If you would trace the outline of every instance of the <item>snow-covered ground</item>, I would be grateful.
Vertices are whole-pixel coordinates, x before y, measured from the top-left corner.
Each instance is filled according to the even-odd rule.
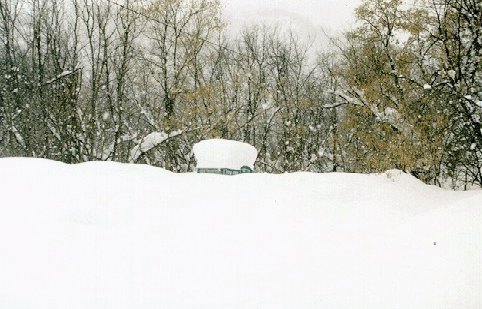
[[[99,162],[71,165],[45,160],[12,158],[0,160],[0,308],[13,309],[76,309],[220,308],[302,309],[317,308],[421,308],[482,308],[482,191],[452,192],[425,185],[397,170],[378,175],[297,173],[280,175],[254,174],[227,176],[204,174],[175,174],[149,166]]]

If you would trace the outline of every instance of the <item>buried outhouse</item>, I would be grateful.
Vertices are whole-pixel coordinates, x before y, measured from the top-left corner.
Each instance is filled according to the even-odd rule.
[[[244,173],[252,173],[254,170],[254,164],[257,156],[257,152],[256,148],[246,143],[232,140],[216,139],[211,139],[207,140],[203,140],[193,145],[193,150],[196,161],[196,173],[213,173],[227,175],[234,175]]]

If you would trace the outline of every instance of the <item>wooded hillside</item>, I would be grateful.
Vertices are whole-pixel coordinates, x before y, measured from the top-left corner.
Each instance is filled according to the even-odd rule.
[[[357,26],[338,38],[331,38],[331,53],[316,52],[323,47],[305,44],[293,33],[260,25],[246,29],[237,37],[227,36],[219,0],[155,0],[151,1],[69,0],[0,0],[0,156],[26,156],[47,158],[72,163],[94,160],[147,163],[180,172],[193,170],[192,144],[204,138],[225,138],[248,142],[259,150],[256,170],[271,172],[310,171],[378,172],[393,168],[405,170],[428,183],[463,188],[470,185],[482,186],[482,7],[478,0],[428,0],[408,5],[399,0],[365,0],[357,10]],[[160,136],[150,147],[140,147],[146,138],[154,133]]]

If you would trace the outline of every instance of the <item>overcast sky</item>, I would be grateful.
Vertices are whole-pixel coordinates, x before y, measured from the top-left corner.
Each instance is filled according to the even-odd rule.
[[[231,28],[238,29],[244,25],[260,21],[266,23],[280,22],[284,24],[288,24],[299,31],[306,32],[319,32],[321,27],[329,33],[340,31],[348,27],[353,21],[353,11],[361,2],[361,0],[220,0],[224,7],[226,20]]]

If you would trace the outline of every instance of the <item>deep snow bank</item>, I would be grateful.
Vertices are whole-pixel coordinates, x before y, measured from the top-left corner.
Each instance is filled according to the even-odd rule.
[[[0,308],[117,308],[223,308],[482,308],[482,192],[450,192],[426,185],[402,173],[394,171],[379,175],[297,173],[280,175],[248,174],[231,177],[205,174],[175,174],[148,166],[93,162],[71,166],[46,160],[0,158]]]

